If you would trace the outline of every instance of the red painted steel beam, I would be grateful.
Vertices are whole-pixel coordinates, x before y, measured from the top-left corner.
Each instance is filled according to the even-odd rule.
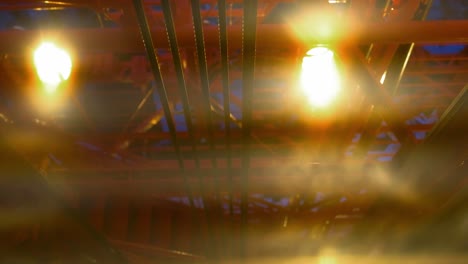
[[[109,224],[108,228],[106,231],[107,236],[116,239],[127,239],[128,235],[130,204],[128,197],[119,197],[115,199],[112,199],[112,203],[110,207],[111,212],[110,213],[110,218],[112,219]]]
[[[110,240],[111,244],[126,251],[132,252],[139,255],[139,254],[157,259],[160,258],[174,259],[188,261],[204,261],[205,257],[185,252],[175,250],[171,250],[158,247],[149,244],[145,244],[129,242],[121,240]]]
[[[91,195],[100,192],[119,194],[126,193],[126,194],[153,195],[153,197],[184,196],[186,195],[182,179],[178,177],[172,177],[174,178],[160,179],[119,180],[113,179],[74,179],[67,182],[67,185],[72,186],[79,192],[85,195]],[[336,193],[339,192],[357,192],[361,189],[367,189],[373,193],[385,191],[385,187],[379,188],[367,184],[347,186],[324,186],[308,184],[307,179],[297,180],[296,179],[291,182],[285,183],[288,179],[288,175],[285,174],[280,177],[267,177],[253,176],[249,177],[250,186],[248,188],[248,193],[258,193],[275,196],[287,196],[293,193],[302,193],[312,195],[318,192]],[[209,194],[215,194],[214,189],[214,177],[209,177],[204,183],[207,189],[210,189]],[[219,191],[227,194],[229,190],[227,178],[221,178]],[[194,180],[188,180],[189,184],[194,186],[198,183]],[[240,184],[239,178],[235,178],[234,183],[236,187]],[[200,195],[197,191],[193,195]]]
[[[257,31],[258,37],[257,48],[308,46],[321,43],[341,43],[346,45],[370,43],[463,43],[468,42],[468,20],[449,20],[445,21],[420,21],[363,24],[345,23],[341,24],[337,36],[329,39],[317,40],[320,29],[311,27],[308,31],[298,35],[287,25],[259,25]],[[138,30],[110,29],[82,29],[76,30],[68,29],[64,31],[16,31],[12,30],[0,32],[0,39],[9,39],[0,43],[0,52],[16,52],[31,48],[42,39],[48,39],[55,40],[73,48],[81,50],[94,51],[123,52],[144,52],[143,45]],[[193,27],[186,27],[178,30],[179,47],[194,47]],[[242,26],[229,26],[228,31],[230,48],[240,48],[242,39]],[[219,45],[218,26],[207,26],[204,30],[205,36],[206,47]],[[169,48],[165,28],[159,28],[152,31],[155,47],[160,48]]]
[[[254,128],[253,131],[260,140],[265,140],[273,138],[278,140],[286,137],[294,141],[300,142],[305,140],[310,141],[310,132],[296,128],[280,128],[276,129]],[[122,136],[131,140],[136,139],[163,140],[170,139],[169,133],[161,132],[149,132],[145,133],[128,134],[120,135],[115,133],[95,134],[83,134],[84,138],[90,139],[94,142],[99,142],[105,139],[110,139],[115,140]],[[410,131],[427,131],[431,129],[433,125],[423,124],[412,124],[407,126]],[[232,139],[241,139],[241,131],[237,130],[232,130]],[[214,132],[214,139],[224,139],[224,131]],[[188,132],[178,132],[177,134],[179,139],[188,139],[189,137]],[[391,130],[387,125],[381,129],[381,132],[387,132]],[[403,100],[411,95],[404,95],[397,97]],[[444,94],[440,96],[447,96],[450,94]],[[356,122],[361,119],[355,119]],[[424,96],[420,97],[424,99]]]
[[[426,66],[427,65],[414,66],[410,68],[409,67],[405,73],[407,75],[405,76],[412,75],[435,74],[464,74],[464,77],[468,79],[468,77],[466,77],[468,73],[468,68],[465,63],[465,66],[444,66],[442,65],[434,67]]]
[[[10,147],[10,143],[6,137],[5,124],[2,123],[0,131],[0,167],[2,171],[0,182],[0,207],[2,223],[0,225],[0,253],[1,259],[6,261],[16,259],[35,260],[43,259],[58,262],[82,262],[84,251],[89,262],[100,263],[128,263],[119,253],[112,249],[103,236],[86,223],[76,211],[70,209],[49,185],[45,181],[43,175],[18,153]],[[64,237],[74,238],[64,243]],[[20,239],[15,239],[19,235]]]
[[[104,225],[105,219],[104,221],[105,215],[106,197],[103,195],[97,195],[93,197],[92,198],[94,202],[93,205],[89,208],[90,212],[88,214],[88,220],[95,229],[101,232],[103,231]]]
[[[462,53],[462,54],[439,55],[424,54],[424,55],[420,54],[421,52],[418,54],[413,55],[410,61],[410,64],[425,62],[437,62],[458,61],[466,61],[468,60],[468,56]]]
[[[131,4],[131,0],[65,0],[53,1],[31,0],[22,0],[20,6],[24,5],[37,7],[38,6],[79,6],[84,5],[92,7],[112,6],[115,7],[129,5]],[[149,7],[153,5],[158,5],[162,2],[159,0],[145,0],[143,3],[144,5]],[[294,2],[294,0],[261,0],[258,2],[265,3],[288,2]],[[7,4],[7,8],[10,5],[14,6],[19,4],[17,0],[2,0],[2,4]],[[212,0],[201,0],[200,3],[203,4],[208,3],[212,4],[216,2]],[[229,3],[242,3],[242,0],[230,0]]]
[[[288,142],[273,144],[260,142],[260,143],[251,144],[253,149],[258,152],[260,150],[263,156],[274,155],[281,156],[281,152],[292,153],[298,147],[305,142]],[[142,152],[144,151],[157,154],[161,157],[165,155],[171,154],[173,150],[170,146],[144,147],[134,147],[129,150],[136,152]],[[221,148],[217,147],[218,152],[211,152],[207,146],[203,146],[198,148],[200,154],[205,154],[209,156],[222,155],[225,150]],[[393,143],[400,143],[387,140],[376,140],[373,146],[378,146],[387,145]],[[239,143],[235,144],[232,144],[232,150],[239,152],[242,150],[242,145]],[[180,149],[186,153],[190,153],[190,146],[184,146]],[[416,132],[429,132],[430,128],[426,130],[421,130]],[[344,152],[339,154],[344,156]],[[224,159],[221,158],[221,161],[224,162]],[[350,141],[348,145],[352,144]],[[323,152],[326,154],[326,151]]]
[[[58,167],[50,168],[50,172],[63,172],[92,173],[94,172],[99,173],[119,172],[123,173],[128,172],[153,172],[157,175],[163,176],[169,173],[173,170],[178,173],[179,168],[177,160],[173,159],[147,160],[140,161],[128,158],[126,162],[115,160],[106,164],[100,163],[96,163],[93,156],[92,164],[86,160],[78,164],[68,162],[70,158],[76,158],[76,154],[72,153],[71,156],[63,157],[63,162],[67,164],[67,167]],[[274,170],[274,174],[283,172],[289,169],[306,168],[316,166],[320,166],[328,168],[332,167],[357,168],[370,164],[369,162],[348,160],[337,163],[328,163],[326,162],[320,163],[320,160],[304,161],[304,157],[299,154],[297,155],[290,155],[287,157],[282,157],[279,155],[266,155],[262,157],[254,156],[251,159],[251,168],[262,170]],[[200,167],[203,169],[211,169],[212,165],[207,157],[200,160]],[[226,169],[227,164],[225,158],[219,157],[217,159],[219,169]],[[187,158],[183,162],[188,169],[195,169],[193,160]],[[233,168],[240,168],[240,159],[237,157],[232,159],[232,164]]]
[[[312,168],[303,168],[292,166],[280,166],[276,165],[269,168],[252,168],[249,179],[248,193],[253,194],[258,193],[276,195],[290,195],[296,193],[313,194],[318,191],[326,193],[336,193],[357,192],[363,188],[371,192],[379,191],[390,192],[398,192],[398,188],[394,189],[385,182],[382,177],[391,177],[391,172],[384,169],[380,170],[378,178],[374,171],[361,167],[336,167],[320,169]],[[180,195],[185,196],[185,192],[182,175],[193,175],[194,169],[183,171],[175,169],[156,169],[144,171],[133,171],[132,176],[115,178],[115,171],[96,168],[88,170],[84,169],[79,170],[58,172],[50,172],[49,180],[56,186],[74,186],[73,190],[85,195],[98,192],[113,193],[120,195],[127,194],[150,195],[154,197],[173,195]],[[215,193],[214,177],[219,177],[220,192],[228,192],[231,187],[225,169],[201,169],[200,173],[204,175],[204,186],[208,193]],[[233,179],[233,186],[239,186],[241,169],[232,169]],[[193,185],[197,184],[197,179],[189,177],[188,184]],[[194,195],[199,195],[198,190],[194,190]]]
[[[152,210],[153,208],[151,202],[146,199],[138,201],[138,203],[135,223],[136,221],[133,237],[136,242],[143,243],[150,243],[151,239],[152,221]],[[143,197],[146,198],[148,197]]]
[[[412,83],[408,82],[404,82],[399,86],[404,87],[422,87],[426,88],[443,87],[460,87],[460,89],[467,83],[465,82],[461,82],[458,81],[454,82],[430,82],[432,83],[426,82],[416,82]]]

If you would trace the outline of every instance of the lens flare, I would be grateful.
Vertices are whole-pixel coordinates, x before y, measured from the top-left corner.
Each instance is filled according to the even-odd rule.
[[[34,64],[39,78],[42,82],[47,93],[51,93],[55,92],[60,83],[66,80],[70,77],[72,65],[72,61],[70,55],[64,50],[58,47],[54,43],[48,42],[44,42],[35,50],[34,55]]]
[[[310,104],[317,107],[324,107],[329,105],[338,95],[340,88],[340,80],[338,70],[335,61],[333,51],[325,47],[317,47],[308,51],[302,62],[302,69],[300,77],[300,81],[301,87]]]

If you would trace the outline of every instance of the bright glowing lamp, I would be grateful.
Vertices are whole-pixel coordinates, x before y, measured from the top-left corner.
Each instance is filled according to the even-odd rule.
[[[316,107],[322,108],[331,104],[338,94],[340,89],[340,81],[339,74],[335,60],[333,51],[325,47],[317,47],[308,51],[302,62],[302,68],[300,78],[300,84],[302,89],[310,104]]]
[[[44,86],[47,93],[52,93],[56,91],[59,84],[66,80],[70,77],[72,65],[72,61],[70,55],[64,50],[58,47],[54,43],[48,42],[44,42],[35,50],[34,55],[34,64],[36,68],[37,73]]]

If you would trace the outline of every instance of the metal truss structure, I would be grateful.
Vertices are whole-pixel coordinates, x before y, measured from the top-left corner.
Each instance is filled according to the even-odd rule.
[[[468,26],[466,1],[388,0],[311,1],[275,0],[116,0],[10,1],[0,2],[0,77],[2,137],[2,172],[15,176],[22,167],[32,166],[24,174],[44,186],[33,190],[20,180],[17,188],[42,201],[54,200],[53,206],[62,220],[58,222],[26,220],[24,226],[3,239],[20,250],[26,242],[33,250],[52,251],[40,244],[60,245],[60,239],[50,237],[53,232],[76,238],[76,246],[93,241],[90,250],[78,247],[77,263],[120,263],[199,262],[258,258],[266,256],[286,257],[315,254],[328,245],[351,252],[381,247],[402,250],[401,240],[411,244],[423,235],[408,231],[454,214],[449,209],[466,201],[468,139],[467,134]],[[297,82],[301,61],[308,49],[318,45],[333,47],[339,60],[343,79],[342,95],[329,111],[313,110],[301,96]],[[35,44],[44,39],[56,40],[73,53],[75,67],[59,108],[49,109],[35,102],[37,80],[29,55]],[[20,19],[21,14],[45,13],[37,23]],[[65,260],[61,254],[47,254],[47,258]],[[0,182],[16,182],[15,177],[3,177]],[[49,207],[45,201],[35,207],[39,211]],[[26,207],[37,215],[33,204]],[[12,197],[19,205],[24,200]]]

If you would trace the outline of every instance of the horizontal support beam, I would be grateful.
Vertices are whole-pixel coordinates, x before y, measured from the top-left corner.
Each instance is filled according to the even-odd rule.
[[[288,197],[297,194],[314,196],[318,192],[329,195],[352,194],[366,193],[368,195],[382,194],[393,199],[405,201],[408,197],[408,191],[405,179],[393,180],[397,175],[385,167],[331,167],[319,168],[319,166],[305,168],[290,166],[281,167],[277,165],[268,169],[249,169],[249,184],[247,192],[251,194],[259,194]],[[96,171],[76,171],[52,172],[48,177],[49,183],[57,190],[65,192],[75,192],[85,196],[101,193],[116,195],[122,195],[131,194],[137,197],[151,197],[186,196],[183,177],[185,172],[188,179],[187,184],[191,186],[198,186],[199,182],[195,176],[198,172],[204,176],[203,185],[206,192],[214,195],[215,191],[226,194],[233,188],[235,194],[239,192],[241,169],[232,169],[233,182],[228,180],[226,169],[201,169],[197,171],[193,169],[189,169],[184,172],[180,170],[159,169],[157,170],[116,175],[112,172]],[[435,200],[449,194],[450,189],[441,188],[431,194]],[[416,199],[425,199],[420,194],[418,189],[413,189],[411,195]],[[200,196],[199,188],[193,188],[193,196]],[[219,189],[215,187],[215,176],[219,184]]]
[[[174,259],[182,261],[205,261],[205,257],[196,255],[190,253],[179,251],[166,249],[158,247],[148,244],[143,244],[137,243],[118,240],[110,240],[109,242],[114,246],[120,249],[125,252],[128,251],[134,253],[138,255],[149,255],[149,257],[159,259]]]
[[[463,43],[468,42],[468,20],[449,20],[445,21],[428,21],[422,22],[416,21],[363,24],[343,23],[338,30],[341,34],[329,39],[321,39],[319,43],[343,43],[347,45],[355,44],[378,43]],[[13,30],[0,32],[0,39],[9,39],[0,43],[0,52],[18,52],[28,48],[44,39],[56,40],[67,46],[80,50],[110,52],[145,52],[138,30],[110,29],[68,29],[64,31],[21,31]],[[320,34],[320,28],[311,28],[306,32],[298,34],[288,25],[259,25],[257,31],[257,48],[309,46],[317,44],[317,38]],[[194,47],[193,27],[186,27],[178,30],[179,47]],[[229,44],[231,48],[240,48],[242,43],[242,26],[228,26]],[[218,26],[206,26],[204,29],[205,37],[206,46],[218,47],[219,35]],[[156,28],[152,32],[155,48],[169,48],[165,28]]]
[[[83,195],[99,193],[129,194],[137,194],[143,196],[150,195],[154,197],[181,196],[186,196],[182,171],[164,170],[143,173],[138,174],[142,176],[116,178],[115,174],[107,174],[98,172],[81,174],[77,172],[62,173],[58,175],[51,174],[48,179],[51,185],[58,190],[64,190],[72,186],[73,191]],[[362,189],[371,190],[375,192],[379,190],[378,185],[370,179],[370,175],[365,177],[356,173],[352,174],[330,176],[323,173],[310,174],[306,173],[284,171],[280,173],[269,170],[250,169],[248,194],[262,194],[276,196],[288,196],[299,193],[313,195],[317,192],[332,194],[351,192],[357,193]],[[231,187],[225,170],[203,169],[198,172],[204,175],[203,185],[206,192],[215,194],[215,177],[219,178],[219,192],[227,194],[232,187],[236,191],[240,185],[241,169],[232,169],[233,179]],[[195,170],[187,170],[186,174],[192,175],[187,182],[190,186],[198,186]],[[193,195],[201,195],[198,188],[193,188]]]
[[[416,67],[409,67],[405,72],[406,76],[411,75],[411,76],[418,75],[423,75],[444,74],[462,74],[466,76],[465,74],[468,74],[468,68],[465,63],[465,65],[463,66],[447,66],[443,65],[436,67],[433,66],[419,65]]]
[[[145,161],[137,160],[132,162],[133,158],[128,158],[127,162],[115,161],[120,166],[110,167],[106,167],[101,164],[92,163],[91,167],[89,163],[77,164],[68,164],[69,168],[51,168],[52,172],[66,172],[71,171],[81,173],[100,173],[119,172],[123,173],[132,172],[134,173],[147,172],[155,173],[160,176],[169,175],[174,171],[179,172],[179,168],[177,160],[168,158],[159,160],[150,160],[142,159]],[[360,168],[371,163],[362,161],[343,161],[339,163],[321,163],[317,161],[305,161],[302,156],[299,154],[295,156],[284,157],[271,155],[267,157],[251,157],[251,168],[262,170],[272,169],[277,170],[281,167],[284,170],[301,168],[306,169],[313,167],[328,168],[334,167],[351,168]],[[202,169],[212,169],[209,159],[200,159],[200,165]],[[217,161],[219,169],[223,170],[227,169],[227,163],[225,158],[218,158]],[[195,170],[194,163],[192,159],[185,159],[184,164],[188,170]],[[233,168],[240,168],[241,164],[239,158],[233,158],[232,163]]]
[[[287,138],[295,142],[299,143],[305,140],[310,141],[313,139],[309,132],[296,127],[291,128],[280,128],[276,129],[256,128],[252,130],[254,135],[261,141],[273,138],[276,139],[283,139]],[[170,139],[169,133],[163,132],[149,132],[145,133],[126,134],[124,136],[129,139],[139,139],[162,140],[166,140]],[[95,141],[99,141],[103,139],[110,139],[115,140],[123,136],[118,134],[108,133],[102,134],[94,134],[84,135],[84,137]],[[432,129],[433,124],[412,124],[407,126],[409,130],[416,132],[426,132]],[[233,140],[240,139],[241,135],[241,130],[232,130],[232,136]],[[223,131],[218,131],[214,133],[214,139],[223,140],[225,135]],[[187,132],[178,132],[177,134],[179,139],[186,140],[190,138]],[[379,132],[388,132],[392,130],[387,126],[383,126]],[[355,118],[354,122],[358,122],[360,120]],[[406,96],[401,96],[401,98],[406,98]],[[269,144],[275,145],[273,142]],[[277,143],[283,142],[281,140]]]

